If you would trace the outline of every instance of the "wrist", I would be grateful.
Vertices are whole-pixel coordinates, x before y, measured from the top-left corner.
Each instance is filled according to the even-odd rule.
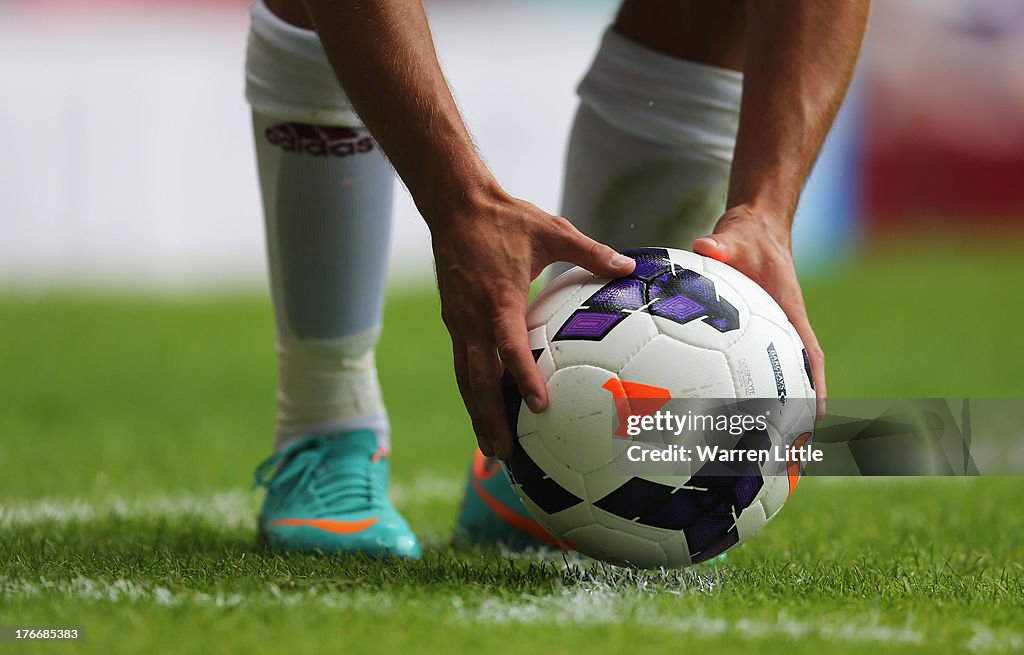
[[[773,240],[789,242],[792,223],[792,214],[783,209],[767,204],[741,203],[735,205],[731,204],[717,224],[715,233],[733,223],[740,223],[751,227]]]
[[[413,193],[416,205],[432,233],[444,231],[455,225],[475,216],[486,215],[497,205],[508,199],[507,195],[487,168],[482,166],[455,171],[434,173],[432,180],[418,193]]]
[[[739,210],[752,216],[758,217],[773,228],[783,229],[788,232],[791,226],[799,198],[799,194],[764,192],[748,192],[731,188],[727,200],[728,211]]]
[[[768,217],[774,222],[779,222],[788,230],[797,206],[806,176],[805,172],[792,161],[775,160],[770,162],[750,163],[750,156],[743,156],[737,143],[737,150],[733,163],[727,197],[727,208],[748,207],[755,215]]]

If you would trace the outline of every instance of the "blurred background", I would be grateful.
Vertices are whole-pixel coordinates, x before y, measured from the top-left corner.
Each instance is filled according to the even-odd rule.
[[[0,285],[24,289],[89,285],[170,289],[257,287],[264,284],[263,235],[247,108],[241,92],[248,0],[1,0],[0,15]],[[888,0],[876,3],[861,67],[847,103],[806,192],[795,231],[798,261],[805,273],[828,271],[864,247],[910,230],[951,235],[1004,232],[1017,228],[1024,218],[1024,4],[1017,0]],[[558,211],[563,155],[575,102],[574,90],[617,3],[612,1],[427,1],[442,62],[481,150],[506,188],[552,212]],[[392,266],[394,283],[433,283],[427,233],[405,191],[399,191]]]
[[[248,0],[141,1],[0,0],[0,409],[0,496],[238,488],[270,447],[275,393],[274,331],[264,264],[264,238],[247,105],[242,96]],[[1024,4],[1017,0],[879,0],[859,72],[800,205],[794,237],[809,314],[829,361],[829,391],[833,397],[1023,396],[1024,348],[1019,348],[1024,203]],[[564,150],[576,101],[574,89],[617,5],[611,0],[428,0],[439,55],[482,152],[508,190],[553,212],[558,211]],[[406,193],[400,187],[394,229],[391,288],[377,361],[398,447],[397,480],[420,474],[438,477],[448,491],[428,529],[444,534],[473,441],[451,371],[450,342],[440,320],[427,233]],[[29,462],[42,455],[55,476],[41,476]]]
[[[66,621],[86,626],[85,651],[173,652],[210,650],[211,634],[236,652],[322,652],[325,638],[370,645],[372,652],[420,652],[433,643],[523,652],[533,640],[547,652],[581,652],[572,638],[586,629],[599,652],[695,642],[729,653],[738,646],[720,627],[744,625],[771,652],[848,652],[864,634],[858,652],[1008,652],[1021,650],[1022,548],[1021,479],[883,479],[809,477],[768,531],[730,556],[725,582],[679,588],[667,578],[627,577],[625,586],[583,586],[560,575],[561,560],[533,579],[500,556],[450,555],[447,549],[475,441],[452,374],[450,340],[440,320],[427,233],[403,189],[396,204],[391,283],[377,360],[395,441],[391,496],[432,553],[420,569],[395,569],[325,558],[281,558],[257,547],[253,525],[261,494],[251,491],[253,467],[271,452],[275,407],[274,327],[264,264],[264,237],[243,75],[248,0],[0,0],[0,618],[1,623],[44,626]],[[827,357],[830,398],[1023,397],[1024,181],[1024,2],[1020,0],[877,0],[859,73],[802,200],[794,236],[808,312]],[[616,6],[613,0],[428,0],[437,48],[473,134],[496,174],[510,191],[555,213],[577,85]],[[562,604],[584,627],[539,620]],[[697,627],[690,633],[659,632],[662,617]],[[1004,433],[1024,445],[1024,428],[1015,422]],[[476,598],[486,598],[485,614],[468,614]],[[325,591],[340,604],[311,604]],[[630,604],[599,600],[619,592]],[[523,622],[495,625],[506,614]]]

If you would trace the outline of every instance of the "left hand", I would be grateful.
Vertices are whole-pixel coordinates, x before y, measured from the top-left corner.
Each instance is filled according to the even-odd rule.
[[[791,249],[789,228],[784,222],[762,215],[744,204],[726,211],[717,223],[712,234],[695,240],[692,245],[694,252],[726,263],[740,271],[762,286],[779,304],[799,334],[808,354],[817,398],[817,418],[824,416],[826,392],[824,355],[808,319],[802,293],[795,270]]]

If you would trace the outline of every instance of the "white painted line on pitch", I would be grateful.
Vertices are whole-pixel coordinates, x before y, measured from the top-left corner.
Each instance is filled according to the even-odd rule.
[[[233,490],[203,494],[185,492],[136,498],[108,495],[97,498],[45,498],[36,500],[0,502],[0,528],[45,523],[84,523],[110,519],[134,520],[145,519],[201,519],[228,528],[253,526],[261,497],[260,493]],[[458,480],[423,475],[408,483],[394,483],[389,493],[398,507],[412,507],[436,502],[456,500],[461,492],[461,484]]]
[[[723,617],[710,615],[701,609],[683,615],[669,614],[654,607],[651,594],[635,594],[625,597],[608,589],[597,591],[584,588],[546,596],[526,596],[511,601],[495,597],[486,599],[478,606],[460,613],[462,621],[486,623],[505,622],[533,625],[610,625],[621,624],[708,637],[725,636],[753,639],[781,636],[796,638],[816,637],[829,641],[921,645],[928,643],[925,634],[910,625],[888,625],[881,623],[877,615],[836,623],[793,618],[783,609],[774,620]]]
[[[125,520],[154,519],[178,520],[188,518],[206,520],[215,525],[227,528],[248,527],[252,525],[262,497],[260,493],[241,490],[231,490],[207,493],[180,492],[132,498],[115,495],[105,495],[95,498],[73,497],[55,497],[21,501],[0,502],[0,528],[45,523],[87,523],[113,518]],[[462,495],[463,480],[425,475],[406,483],[393,482],[389,494],[399,508],[411,508],[439,502],[455,501]],[[869,478],[808,478],[810,484],[876,484],[877,480]],[[885,481],[914,482],[916,478],[884,478]]]
[[[42,523],[80,523],[111,519],[133,520],[144,519],[172,519],[195,518],[206,519],[226,527],[253,524],[256,507],[255,496],[239,491],[231,491],[206,494],[181,493],[172,495],[159,495],[130,500],[120,496],[106,496],[96,499],[72,498],[47,498],[39,500],[8,502],[0,505],[0,527],[20,526]]]
[[[838,621],[791,616],[783,609],[772,619],[735,618],[713,615],[700,608],[682,615],[657,608],[654,593],[618,589],[603,583],[581,586],[542,596],[524,594],[512,600],[487,592],[472,591],[466,597],[453,596],[448,607],[431,598],[402,598],[381,591],[283,590],[272,584],[256,593],[182,591],[127,579],[105,581],[82,577],[60,581],[47,580],[29,581],[0,576],[0,598],[59,599],[117,604],[148,604],[165,607],[226,608],[259,606],[282,607],[312,605],[359,614],[389,615],[397,610],[423,612],[452,627],[478,626],[485,628],[499,623],[551,628],[616,626],[625,625],[646,630],[706,637],[726,636],[745,640],[818,638],[832,643],[951,647],[946,639],[939,640],[914,626],[912,621],[902,624],[886,624],[875,612]],[[976,623],[969,626],[970,636],[959,646],[976,653],[1015,652],[1024,646],[1024,635]]]

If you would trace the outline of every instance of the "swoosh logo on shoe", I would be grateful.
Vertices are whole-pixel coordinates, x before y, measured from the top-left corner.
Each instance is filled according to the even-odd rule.
[[[378,517],[372,517],[366,519],[351,521],[320,519],[281,519],[271,523],[271,527],[310,527],[336,534],[354,534],[365,530],[377,523]]]
[[[563,549],[572,548],[571,544],[557,540],[551,535],[538,523],[515,512],[504,505],[496,498],[487,492],[477,480],[470,478],[472,487],[489,508],[502,520],[518,530],[545,542],[556,548]]]

